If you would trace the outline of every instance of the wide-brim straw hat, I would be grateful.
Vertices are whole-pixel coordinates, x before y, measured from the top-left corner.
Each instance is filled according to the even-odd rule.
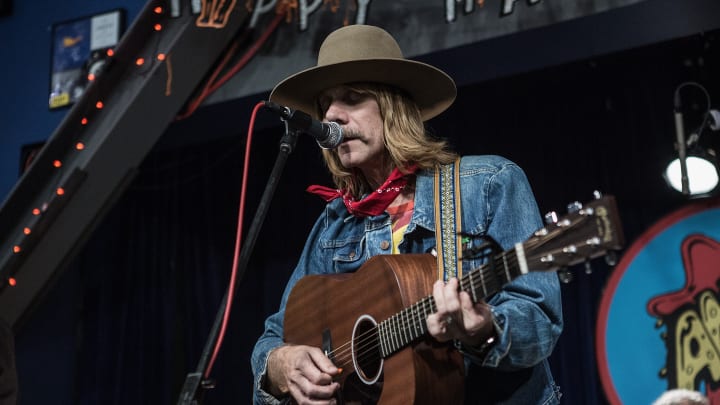
[[[439,69],[421,62],[405,59],[399,46],[393,37],[386,31],[378,27],[366,25],[350,25],[332,32],[321,45],[316,66],[306,69],[287,78],[275,86],[270,95],[270,101],[317,116],[317,98],[322,91],[338,85],[360,82],[378,83],[396,87],[408,93],[418,105],[424,121],[434,117],[448,108],[453,102],[456,96],[456,87],[454,81],[445,73]]]

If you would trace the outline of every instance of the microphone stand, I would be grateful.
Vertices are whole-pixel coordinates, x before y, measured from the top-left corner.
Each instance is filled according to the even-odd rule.
[[[238,264],[238,284],[242,279],[247,267],[248,262],[275,191],[288,157],[294,149],[297,142],[298,132],[288,124],[285,120],[285,133],[280,142],[279,151],[276,161],[267,183],[256,213],[247,235],[246,240],[241,249]],[[217,339],[227,301],[234,292],[227,289],[217,312],[214,323],[207,340],[196,370],[187,374],[186,378],[177,403],[179,405],[197,405],[201,403],[205,390],[214,388],[214,381],[202,379]],[[202,387],[203,391],[198,390]]]
[[[674,114],[676,131],[676,137],[681,176],[681,191],[683,195],[689,195],[689,183],[687,163],[687,145],[684,132],[683,117],[681,112],[677,109]]]

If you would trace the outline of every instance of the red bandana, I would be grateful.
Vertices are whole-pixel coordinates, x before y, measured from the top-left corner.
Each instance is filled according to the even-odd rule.
[[[335,189],[323,186],[315,185],[309,186],[306,191],[318,195],[325,200],[329,202],[337,198],[342,198],[349,213],[357,217],[373,216],[381,214],[395,199],[405,187],[408,181],[408,175],[414,173],[418,167],[414,165],[408,168],[408,174],[402,173],[399,169],[395,168],[382,186],[359,201],[355,201],[354,198],[347,194],[345,190]]]

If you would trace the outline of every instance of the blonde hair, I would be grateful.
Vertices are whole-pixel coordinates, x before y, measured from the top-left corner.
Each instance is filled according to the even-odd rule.
[[[371,83],[349,84],[350,89],[359,93],[372,95],[378,104],[383,124],[385,150],[393,165],[402,171],[414,164],[420,169],[433,169],[438,165],[450,163],[456,159],[457,154],[449,150],[447,141],[433,138],[427,133],[417,104],[404,92],[396,88],[384,85]],[[345,168],[341,163],[336,150],[323,150],[323,157],[337,188],[346,190],[351,196],[358,198],[371,191],[371,187],[360,170]],[[321,118],[325,112],[320,111]]]

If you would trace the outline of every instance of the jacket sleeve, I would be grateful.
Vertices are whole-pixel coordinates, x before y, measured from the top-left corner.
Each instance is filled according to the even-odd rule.
[[[308,238],[298,263],[290,277],[284,291],[280,305],[279,310],[266,319],[264,332],[259,338],[254,347],[251,357],[251,365],[254,378],[253,404],[277,404],[286,403],[288,399],[277,399],[263,389],[265,379],[267,371],[267,362],[270,352],[283,344],[283,326],[285,309],[290,292],[299,279],[308,274],[313,273],[323,272],[324,268],[320,263],[316,243],[325,225],[327,218],[327,209],[316,222]]]
[[[485,366],[506,370],[514,370],[533,366],[550,356],[561,333],[563,325],[560,287],[557,275],[553,272],[533,272],[516,278],[487,300],[492,308],[497,338],[483,359],[474,359]],[[505,250],[512,248],[516,243],[525,241],[537,230],[541,228],[542,223],[535,199],[525,174],[517,165],[509,161],[504,161],[493,175],[486,178],[479,203],[486,205],[480,211],[485,213],[484,221],[487,235],[491,237]]]

